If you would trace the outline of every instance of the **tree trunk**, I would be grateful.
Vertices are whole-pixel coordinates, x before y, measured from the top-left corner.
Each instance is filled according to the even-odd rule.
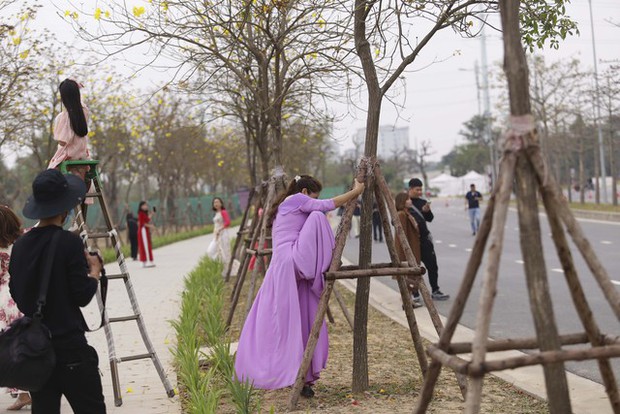
[[[524,156],[520,156],[517,161],[515,173],[517,188],[517,201],[520,229],[520,241],[523,257],[528,258],[524,264],[531,307],[541,351],[559,350],[561,346],[556,325],[550,296],[542,245],[537,203],[538,183],[531,164]],[[510,0],[500,0],[500,7],[505,55],[504,66],[509,88],[511,116],[522,116],[531,114],[527,64],[519,30],[519,9],[520,1]],[[543,366],[549,404],[550,414],[568,413],[572,412],[563,362],[547,364]],[[529,144],[538,145],[535,132],[531,132],[523,140],[530,140]]]
[[[370,45],[366,37],[366,30],[365,13],[367,4],[365,0],[355,0],[354,23],[354,36],[356,52],[361,62],[368,91],[368,108],[364,156],[375,158],[377,151],[377,142],[381,108],[382,94],[371,53]],[[355,312],[354,321],[353,368],[352,391],[356,393],[362,392],[368,389],[367,331],[368,307],[370,278],[362,278],[357,281]],[[360,228],[359,269],[370,268],[372,248],[371,227],[373,184],[372,180],[367,180],[363,198]]]

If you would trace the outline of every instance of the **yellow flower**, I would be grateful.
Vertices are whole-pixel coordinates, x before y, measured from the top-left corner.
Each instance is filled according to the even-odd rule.
[[[164,11],[168,11],[169,7],[168,3],[167,1],[163,1],[161,4]]]
[[[12,39],[12,43],[16,46],[20,45],[21,41],[21,37],[15,37]]]
[[[172,134],[168,132],[168,133],[165,134],[166,139],[167,138],[171,137]]]
[[[224,161],[222,160],[217,163],[218,167],[222,167],[224,165]]]
[[[77,20],[79,16],[77,12],[74,11],[71,15],[71,17],[75,20]]]
[[[377,58],[380,54],[380,49],[377,48],[375,51],[375,56],[377,56]]]
[[[108,18],[110,17],[110,13],[107,9],[104,14],[105,17]]]
[[[319,19],[318,22],[319,27],[322,28],[325,26],[325,21],[323,19]]]
[[[30,49],[26,50],[20,53],[19,56],[22,59],[26,59],[28,57],[30,50],[28,50]]]
[[[130,387],[128,387],[126,391],[128,393],[133,393],[133,389]]]
[[[145,12],[145,8],[143,6],[137,7],[139,6],[134,6],[133,9],[133,13],[135,17],[140,17]]]
[[[65,15],[65,17],[70,15],[71,14],[70,10],[65,10],[64,17]]]
[[[106,78],[106,82],[108,83],[112,82],[113,78],[111,75]]]
[[[95,20],[99,21],[101,18],[102,11],[101,8],[96,8],[95,13],[94,11],[94,16],[93,16]]]

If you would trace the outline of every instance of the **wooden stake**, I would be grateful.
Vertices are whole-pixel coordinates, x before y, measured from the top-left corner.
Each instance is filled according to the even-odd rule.
[[[381,173],[379,166],[376,167],[377,184],[381,193],[386,202],[389,211],[392,218],[392,222],[396,230],[396,234],[400,242],[410,267],[420,266],[411,250],[401,225],[400,220],[396,219],[398,214],[388,186],[384,178]],[[425,302],[427,310],[438,334],[440,335],[443,328],[443,324],[435,307],[429,291],[425,283],[419,283],[419,290]],[[464,396],[467,388],[467,381],[464,376],[457,374],[457,382],[462,393]]]
[[[425,376],[428,370],[428,364],[422,340],[413,308],[412,299],[405,280],[404,276],[400,276],[397,280],[403,306],[414,346],[422,374]],[[401,263],[396,251],[394,239],[392,235],[391,226],[388,220],[388,213],[385,204],[386,202],[378,184],[374,189],[376,200],[383,226],[385,241],[392,261],[392,265],[397,268]],[[418,274],[421,274],[422,267],[412,268],[416,270]],[[396,227],[396,232],[400,231],[403,232],[402,226]],[[397,217],[392,220],[400,222]],[[393,202],[390,195],[389,202]]]
[[[247,221],[248,216],[251,208],[254,204],[254,199],[256,194],[258,193],[255,188],[252,188],[248,197],[248,203],[245,209],[233,247],[231,257],[229,262],[227,266],[225,277],[225,282],[229,282],[230,279],[230,275],[234,260],[235,260],[238,255],[239,251],[239,247],[243,245],[241,242],[244,236],[244,232]]]
[[[495,200],[499,187],[496,185],[488,202],[471,254],[467,263],[461,285],[453,303],[444,328],[439,338],[438,347],[443,350],[447,349],[461,318],[484,254],[484,251],[492,225],[495,206]],[[419,414],[425,413],[432,398],[435,385],[441,370],[441,362],[432,360],[417,404],[414,413]]]
[[[510,153],[504,157],[501,166],[499,192],[497,196],[497,205],[494,211],[490,245],[488,250],[489,256],[482,287],[476,321],[476,329],[472,347],[472,364],[481,364],[485,362],[487,342],[489,334],[489,329],[494,301],[497,290],[497,281],[504,236],[504,230],[512,186],[514,168],[516,160],[516,154]],[[469,414],[479,413],[481,396],[483,381],[482,377],[470,379],[466,400],[465,412]]]

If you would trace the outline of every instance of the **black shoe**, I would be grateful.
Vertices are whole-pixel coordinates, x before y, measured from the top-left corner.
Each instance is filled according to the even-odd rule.
[[[304,385],[300,393],[300,395],[306,398],[310,398],[314,397],[315,393],[312,389],[310,385]]]

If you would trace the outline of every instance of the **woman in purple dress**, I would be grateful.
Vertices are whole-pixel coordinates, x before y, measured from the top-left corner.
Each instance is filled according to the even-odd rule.
[[[263,389],[277,389],[293,385],[302,361],[305,346],[313,323],[324,284],[323,274],[330,265],[334,243],[333,232],[324,213],[335,209],[361,194],[365,185],[356,181],[353,189],[332,199],[317,200],[322,187],[320,182],[311,176],[295,176],[287,190],[274,205],[270,215],[273,219],[272,228],[273,255],[264,280],[246,320],[240,336],[235,365],[237,378],[241,381],[249,380],[255,387]],[[301,396],[312,397],[314,393],[311,387],[326,364],[328,353],[327,326],[323,324]]]

